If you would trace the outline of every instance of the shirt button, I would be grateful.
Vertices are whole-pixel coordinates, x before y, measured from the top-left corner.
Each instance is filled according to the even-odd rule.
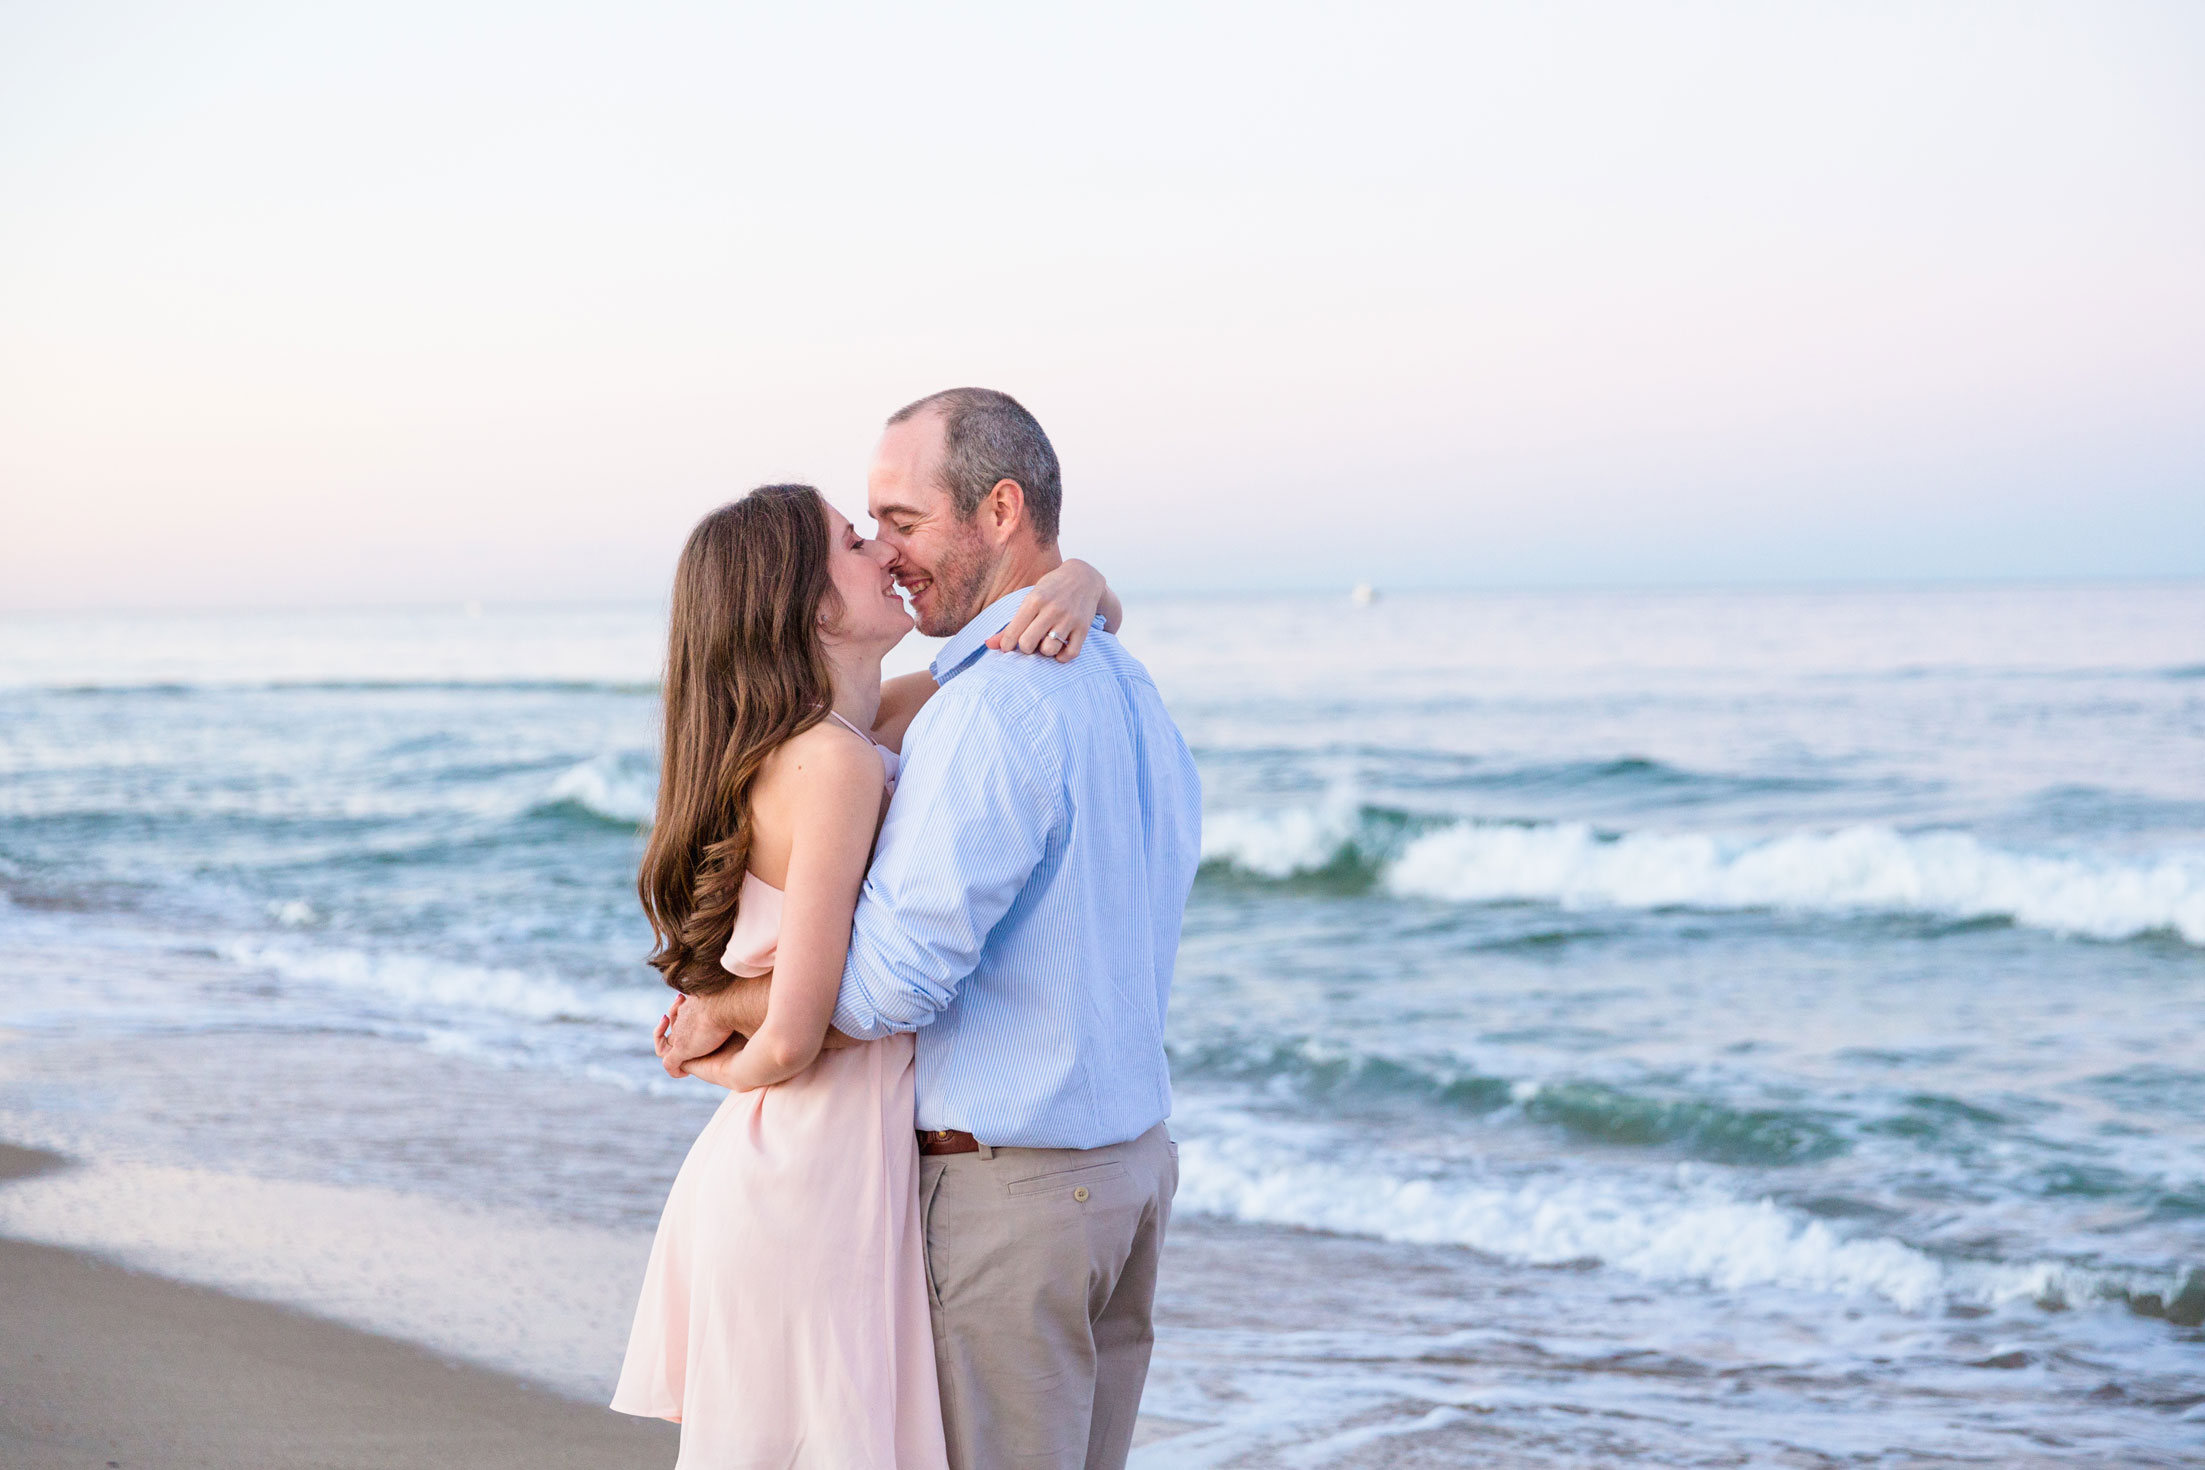
[[[1076,1187],[1072,1194],[1075,1201],[1083,1203],[1087,1201],[1089,1197],[1089,1191],[1085,1186]]]

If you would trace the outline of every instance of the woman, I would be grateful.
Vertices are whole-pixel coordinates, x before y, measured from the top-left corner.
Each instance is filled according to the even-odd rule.
[[[935,687],[925,673],[882,683],[881,660],[913,627],[880,546],[865,539],[810,486],[773,484],[716,511],[699,523],[682,552],[673,594],[661,787],[638,887],[658,945],[650,960],[680,992],[709,995],[736,977],[773,973],[767,1018],[757,1033],[685,1068],[731,1091],[686,1158],[662,1216],[613,1408],[682,1423],[681,1470],[814,1466],[837,1470],[945,1466],[917,1198],[912,1037],[829,1047],[829,1028],[858,897],[907,726]],[[1119,611],[1094,569],[1073,561],[1046,577],[1010,629],[1086,628],[1099,605],[1114,627]]]

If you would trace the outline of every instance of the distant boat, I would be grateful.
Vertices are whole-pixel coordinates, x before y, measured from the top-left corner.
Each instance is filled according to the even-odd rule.
[[[1365,606],[1373,604],[1378,598],[1379,594],[1376,589],[1367,583],[1355,585],[1351,592],[1351,599],[1356,605]]]

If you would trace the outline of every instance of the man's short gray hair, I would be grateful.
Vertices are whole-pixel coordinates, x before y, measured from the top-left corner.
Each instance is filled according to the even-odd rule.
[[[932,394],[900,409],[886,423],[898,425],[929,411],[940,415],[944,429],[943,485],[962,519],[969,519],[996,482],[1007,479],[1017,482],[1023,490],[1027,515],[1040,545],[1054,546],[1058,535],[1061,505],[1060,467],[1053,446],[1033,415],[1008,394],[983,388],[961,387]]]

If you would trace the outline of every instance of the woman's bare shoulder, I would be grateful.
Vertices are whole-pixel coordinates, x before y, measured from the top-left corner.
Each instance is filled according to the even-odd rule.
[[[785,741],[767,759],[759,773],[759,791],[762,796],[768,787],[792,793],[853,788],[876,795],[885,782],[881,760],[864,738],[830,720],[816,724]]]

